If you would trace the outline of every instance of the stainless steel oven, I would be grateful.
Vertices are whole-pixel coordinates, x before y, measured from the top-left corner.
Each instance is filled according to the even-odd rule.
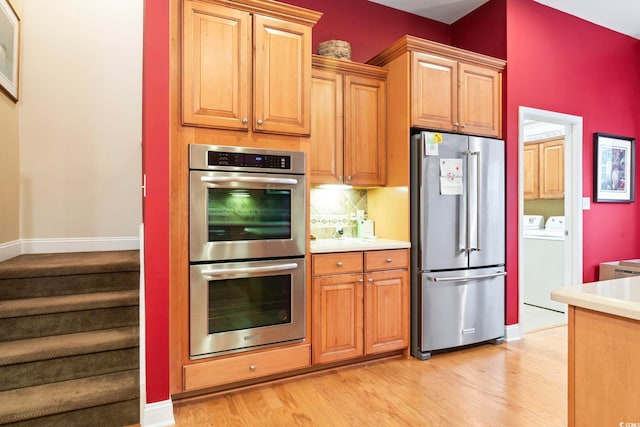
[[[306,236],[306,193],[305,156],[303,152],[279,151],[250,148],[203,145],[189,145],[190,180],[189,201],[190,316],[190,358],[197,358],[304,340],[306,328],[306,273],[305,258]]]
[[[197,264],[190,267],[191,282],[190,287],[190,348],[191,358],[206,357],[216,353],[250,349],[254,347],[303,340],[305,336],[305,258],[286,258],[284,259],[212,264]]]
[[[189,210],[190,226],[190,262],[199,262],[293,256],[305,255],[306,238],[306,192],[305,159],[303,152],[278,151],[248,148],[201,145],[190,145],[190,206]]]

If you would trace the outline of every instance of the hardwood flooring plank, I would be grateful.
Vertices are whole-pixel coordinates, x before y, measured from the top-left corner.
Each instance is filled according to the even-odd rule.
[[[175,424],[180,427],[223,426],[337,426],[497,426],[539,427],[567,426],[567,326],[528,332],[523,340],[499,345],[484,345],[436,355],[428,361],[413,359],[389,359],[352,367],[341,368],[203,399],[174,402]]]

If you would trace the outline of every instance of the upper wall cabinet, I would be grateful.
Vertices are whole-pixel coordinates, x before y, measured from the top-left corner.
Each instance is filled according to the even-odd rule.
[[[406,35],[393,45],[371,60],[370,64],[388,67],[392,72],[404,73],[403,66],[395,60],[399,60],[409,65],[409,80],[405,83],[409,92],[410,127],[431,129],[501,138],[502,118],[502,73],[506,61]],[[390,96],[398,97],[401,103],[404,95],[400,91]]]
[[[564,138],[546,140],[543,142],[534,142],[525,144],[523,157],[524,183],[524,200],[539,199],[564,199]]]
[[[248,131],[309,136],[310,130],[311,48],[311,29],[321,14],[274,1],[246,0],[235,2],[216,0],[206,2],[185,0],[184,5],[182,27],[182,124],[186,125]]]
[[[386,170],[386,82],[387,70],[383,68],[313,55],[311,120],[312,126],[310,156],[311,184],[328,184],[341,183],[359,186],[380,186],[385,184]]]

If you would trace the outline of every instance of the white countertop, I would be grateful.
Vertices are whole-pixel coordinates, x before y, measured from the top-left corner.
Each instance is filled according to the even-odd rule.
[[[551,294],[552,300],[592,310],[627,318],[631,319],[640,320],[640,276],[601,281],[580,285],[574,285],[554,290]]]
[[[396,249],[411,248],[410,242],[397,240],[372,238],[344,238],[342,239],[319,239],[310,241],[310,253],[324,253],[339,252],[356,251],[373,250]]]

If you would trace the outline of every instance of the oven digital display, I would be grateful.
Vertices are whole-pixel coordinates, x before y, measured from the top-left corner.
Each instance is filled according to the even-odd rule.
[[[279,169],[286,170],[291,168],[291,157],[284,155],[272,155],[248,153],[236,153],[212,151],[208,151],[207,156],[207,166],[227,166],[245,168]]]

